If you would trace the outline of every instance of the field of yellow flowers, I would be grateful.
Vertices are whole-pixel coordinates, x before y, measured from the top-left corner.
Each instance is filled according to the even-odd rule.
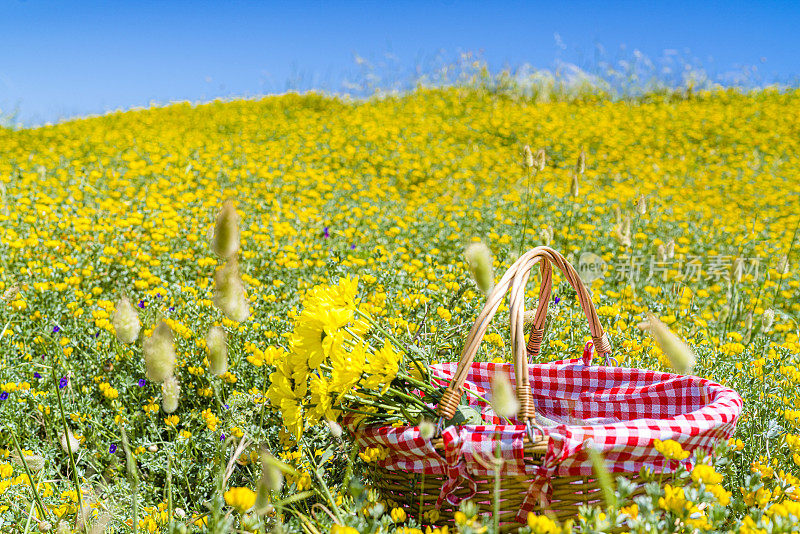
[[[464,84],[359,101],[308,94],[133,110],[28,129],[0,129],[0,532],[419,532],[446,532],[434,517],[411,518],[398,504],[383,500],[360,475],[380,451],[357,452],[334,424],[304,429],[301,442],[266,396],[276,364],[288,357],[294,320],[310,287],[354,279],[362,308],[404,343],[417,345],[430,361],[454,361],[483,302],[464,262],[464,246],[480,239],[491,249],[499,275],[527,248],[547,243],[577,264],[592,259],[604,275],[591,282],[592,296],[621,366],[667,369],[669,361],[637,326],[652,311],[693,347],[698,359],[693,372],[738,390],[746,404],[734,438],[692,472],[677,472],[634,502],[618,487],[619,507],[586,509],[573,523],[581,531],[788,532],[800,528],[800,379],[798,240],[800,217],[800,90],[686,91],[615,100],[600,95],[536,101],[512,92]],[[127,297],[147,339],[162,318],[174,335],[177,407],[168,404],[145,368],[141,343],[119,343],[111,317],[121,297]],[[238,267],[249,310],[234,321],[215,308],[214,279],[222,263],[211,247],[217,213],[230,198],[242,219]],[[541,360],[579,356],[588,332],[573,291],[561,282]],[[486,337],[479,359],[509,358],[508,322],[497,320]],[[227,338],[227,370],[210,369],[207,333],[216,324]],[[492,525],[466,504],[449,530],[480,533]],[[558,532],[570,529],[540,514],[529,519],[531,532]],[[268,499],[253,507],[267,477]],[[663,454],[680,458],[682,451],[665,446]],[[308,423],[300,411],[291,425]]]

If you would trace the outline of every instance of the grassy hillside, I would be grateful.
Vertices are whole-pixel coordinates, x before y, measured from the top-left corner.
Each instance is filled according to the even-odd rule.
[[[604,278],[591,283],[593,298],[621,366],[667,369],[669,361],[637,326],[649,309],[692,345],[699,358],[694,373],[735,388],[745,400],[744,412],[725,462],[726,518],[708,515],[708,525],[734,529],[745,523],[765,527],[798,522],[800,441],[798,316],[800,312],[797,230],[800,217],[800,91],[715,92],[614,101],[598,98],[542,103],[470,87],[418,90],[403,96],[352,102],[311,94],[136,110],[26,130],[0,129],[0,294],[0,425],[0,531],[23,532],[37,527],[37,520],[76,527],[78,484],[87,513],[117,533],[136,523],[141,532],[166,531],[170,509],[177,524],[220,532],[225,518],[237,528],[286,520],[290,529],[328,529],[329,517],[310,508],[315,501],[350,511],[373,505],[339,485],[349,464],[362,462],[324,426],[308,430],[298,445],[264,395],[274,363],[290,351],[288,336],[305,291],[315,285],[358,276],[358,295],[366,310],[402,341],[418,343],[432,361],[454,361],[483,302],[462,259],[465,245],[480,238],[493,250],[498,277],[527,248],[547,243],[577,263],[584,252],[597,253],[607,264]],[[161,388],[146,379],[141,346],[117,343],[110,315],[122,295],[133,301],[147,338],[160,317],[174,331],[182,398],[171,416],[161,410]],[[241,323],[225,318],[213,305],[214,272],[221,263],[209,247],[217,213],[225,199],[235,199],[242,221],[240,268],[252,314]],[[254,487],[261,473],[256,446],[260,442],[296,469],[273,499],[316,492],[263,518],[236,513],[220,495],[231,487]],[[573,294],[563,282],[541,359],[552,360],[577,355],[589,333]],[[209,374],[205,337],[209,326],[222,325],[228,334],[229,370],[219,378]],[[498,317],[484,343],[480,359],[509,358],[508,324]],[[307,451],[325,450],[333,442],[335,455],[322,455],[333,506],[314,476]],[[694,519],[666,506],[651,513],[691,531]],[[76,437],[75,470],[58,440],[67,424]],[[37,493],[28,482],[14,440],[36,467]],[[545,155],[542,170],[525,167],[524,145]],[[123,429],[139,474],[138,486],[127,473]],[[221,488],[218,475],[234,452],[239,454]],[[539,293],[532,282],[528,309]],[[388,529],[388,514],[375,528]]]

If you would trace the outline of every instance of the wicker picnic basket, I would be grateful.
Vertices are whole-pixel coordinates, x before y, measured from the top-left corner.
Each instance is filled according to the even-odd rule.
[[[430,510],[436,510],[437,523],[450,522],[462,499],[471,499],[482,511],[491,513],[495,496],[495,459],[499,448],[501,458],[499,494],[501,531],[511,531],[524,524],[529,512],[545,513],[563,520],[577,515],[578,506],[600,502],[600,489],[594,477],[588,447],[600,451],[614,476],[625,476],[641,487],[639,474],[644,466],[658,473],[677,467],[654,449],[654,439],[678,441],[686,451],[711,451],[717,441],[731,437],[743,403],[736,392],[702,378],[611,366],[611,347],[588,293],[575,270],[561,254],[548,247],[536,247],[519,258],[496,285],[468,335],[459,362],[431,366],[435,382],[448,385],[438,405],[441,432],[432,438],[423,437],[418,427],[371,426],[353,430],[359,447],[383,447],[387,457],[369,466],[371,482],[387,499],[404,506],[408,514],[430,524]],[[583,357],[529,366],[528,357],[539,353],[551,293],[553,264],[560,269],[575,291],[589,324],[592,341],[586,344]],[[509,292],[513,364],[474,362],[481,340],[505,296]],[[484,399],[491,396],[491,378],[498,373],[506,373],[513,381],[520,407],[517,419],[507,422],[496,416]],[[537,309],[527,344],[523,333],[525,287],[533,268],[539,263],[542,278]],[[441,427],[441,422],[452,418],[465,392],[468,403],[481,411],[484,420],[494,424]],[[590,365],[594,352],[598,352],[606,365]]]

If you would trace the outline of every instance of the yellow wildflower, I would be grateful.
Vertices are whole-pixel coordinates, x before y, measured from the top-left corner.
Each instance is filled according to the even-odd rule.
[[[236,509],[241,513],[243,513],[252,508],[255,503],[256,493],[247,487],[233,487],[226,491],[223,495],[226,503]]]
[[[673,440],[662,441],[657,439],[654,442],[654,446],[657,451],[662,454],[665,458],[673,460],[685,460],[689,455],[689,451],[684,451],[679,443]]]

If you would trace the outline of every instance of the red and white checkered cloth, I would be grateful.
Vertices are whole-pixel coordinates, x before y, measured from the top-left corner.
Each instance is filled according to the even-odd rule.
[[[491,400],[491,377],[497,373],[506,373],[513,384],[513,364],[480,362],[472,365],[464,386],[469,403],[482,411],[485,420],[496,424],[453,426],[443,431],[444,455],[437,454],[430,440],[421,438],[418,427],[369,427],[356,430],[356,438],[362,447],[384,446],[390,453],[379,464],[386,469],[447,476],[448,480],[441,490],[437,507],[446,501],[455,506],[460,501],[452,492],[461,485],[475,490],[474,478],[492,477],[497,438],[499,434],[504,474],[529,476],[532,483],[516,519],[524,523],[529,512],[549,508],[553,476],[593,476],[593,470],[587,447],[593,446],[603,454],[610,472],[636,474],[645,466],[659,473],[676,468],[675,462],[666,459],[654,449],[654,440],[675,440],[686,450],[711,452],[718,441],[731,437],[742,408],[742,399],[735,391],[705,379],[646,370],[588,365],[593,354],[588,344],[583,358],[529,366],[531,387],[538,413],[558,424],[544,427],[549,439],[548,451],[540,465],[525,465],[523,441],[527,428],[521,424],[502,424],[485,403],[471,392]],[[431,366],[435,382],[445,385],[455,372],[456,362]]]

